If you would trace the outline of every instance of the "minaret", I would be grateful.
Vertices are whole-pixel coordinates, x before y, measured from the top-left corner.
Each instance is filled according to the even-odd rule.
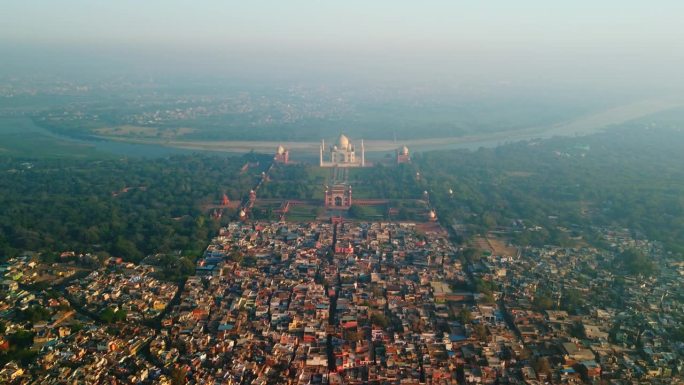
[[[361,167],[365,167],[365,151],[364,142],[362,138],[361,143]]]
[[[323,165],[323,150],[325,146],[325,143],[323,138],[321,143],[320,150],[320,157],[319,166],[322,167]]]

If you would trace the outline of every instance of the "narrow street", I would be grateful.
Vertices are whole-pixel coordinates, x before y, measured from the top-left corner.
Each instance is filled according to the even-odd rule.
[[[329,304],[330,302],[328,321],[328,326],[333,327],[337,322],[336,317],[337,301],[340,289],[340,278],[339,273],[336,276],[336,280],[333,286],[331,286],[334,291],[334,295],[329,297]],[[328,367],[329,371],[336,371],[336,364],[334,354],[333,335],[328,332],[327,336],[326,349],[328,360]],[[334,264],[334,253],[337,237],[338,224],[333,224],[333,240],[330,248],[326,254],[326,258],[328,265]]]

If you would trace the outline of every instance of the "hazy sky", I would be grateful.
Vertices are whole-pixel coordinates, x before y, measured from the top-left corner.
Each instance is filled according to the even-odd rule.
[[[462,47],[484,46],[505,49],[507,45],[522,46],[537,44],[543,45],[598,46],[613,44],[620,46],[666,45],[684,42],[684,2],[677,0],[557,0],[455,0],[435,1],[371,0],[318,1],[286,0],[215,1],[165,0],[4,0],[0,6],[0,37],[4,42],[85,44],[104,43],[135,45],[159,44],[166,45],[247,45],[252,44],[318,47],[328,45],[353,45],[360,48],[441,46]]]
[[[398,74],[411,65],[416,71],[454,64],[465,71],[482,72],[483,67],[495,69],[503,80],[517,71],[528,70],[533,75],[553,69],[548,76],[571,70],[580,77],[588,67],[595,71],[595,77],[615,76],[631,78],[649,74],[663,78],[677,74],[684,61],[684,1],[680,0],[393,0],[244,0],[238,1],[216,0],[3,0],[0,4],[0,49],[32,51],[37,46],[48,54],[55,50],[114,51],[165,59],[167,63],[192,60],[200,67],[222,56],[229,63],[291,58],[299,65],[325,67],[342,60],[347,66],[356,61],[385,70],[384,63],[390,62]]]

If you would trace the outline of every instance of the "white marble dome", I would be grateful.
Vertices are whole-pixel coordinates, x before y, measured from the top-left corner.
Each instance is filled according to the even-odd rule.
[[[343,134],[341,134],[338,140],[338,148],[347,150],[350,146],[350,142],[348,138]]]

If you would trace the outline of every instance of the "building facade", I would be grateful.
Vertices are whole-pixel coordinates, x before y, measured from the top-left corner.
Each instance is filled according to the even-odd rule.
[[[350,208],[352,204],[352,189],[350,185],[342,183],[338,183],[331,186],[326,186],[325,193],[325,207],[329,209],[338,209],[345,210]]]
[[[396,162],[397,164],[410,163],[411,160],[409,151],[408,147],[404,146],[401,148],[397,149],[396,154]]]
[[[281,145],[279,145],[274,156],[274,160],[276,163],[280,163],[287,164],[289,161],[289,150],[284,147]]]
[[[326,148],[324,139],[321,143],[319,151],[320,153],[320,167],[365,167],[365,149],[363,140],[361,140],[360,153],[358,157],[357,155],[356,148],[345,135],[340,135],[337,143],[327,148]]]

